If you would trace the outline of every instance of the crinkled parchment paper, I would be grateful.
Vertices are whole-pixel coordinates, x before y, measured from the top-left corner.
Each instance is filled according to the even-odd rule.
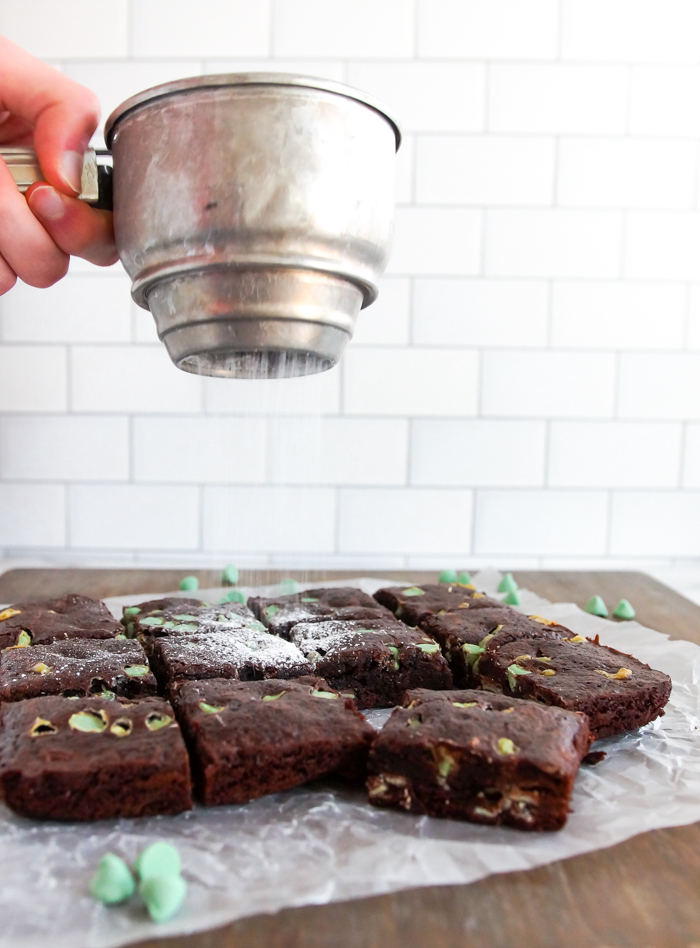
[[[640,731],[597,743],[609,756],[595,767],[582,767],[576,783],[573,812],[565,829],[557,833],[529,833],[412,816],[368,806],[362,792],[327,783],[312,785],[240,806],[196,809],[182,816],[83,824],[36,823],[17,818],[0,804],[0,948],[44,948],[49,939],[52,948],[95,948],[123,945],[149,936],[199,931],[245,916],[291,906],[355,898],[423,885],[467,883],[494,873],[525,869],[613,844],[652,828],[684,824],[700,819],[700,746],[699,715],[700,647],[686,641],[673,641],[634,622],[616,624],[585,614],[572,604],[553,604],[524,591],[520,612],[543,614],[584,635],[600,634],[601,642],[628,652],[671,675],[675,686],[665,716]],[[153,927],[138,902],[110,909],[97,904],[87,894],[88,883],[102,854],[112,850],[132,862],[140,848],[157,839],[169,840],[180,850],[189,887],[187,902],[175,920]],[[476,577],[476,585],[493,595],[500,576],[492,571]],[[344,583],[373,592],[384,583],[368,579]],[[121,603],[138,599],[108,601],[119,615]],[[370,717],[378,725],[387,715],[375,712]],[[211,590],[212,602],[222,593]]]

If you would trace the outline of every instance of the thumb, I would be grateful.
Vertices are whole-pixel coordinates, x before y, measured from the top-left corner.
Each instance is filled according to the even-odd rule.
[[[85,152],[99,119],[99,102],[88,90],[76,84],[76,90],[67,90],[66,98],[50,104],[38,115],[34,132],[34,146],[43,174],[48,182],[67,195],[79,194],[81,190],[81,178]]]

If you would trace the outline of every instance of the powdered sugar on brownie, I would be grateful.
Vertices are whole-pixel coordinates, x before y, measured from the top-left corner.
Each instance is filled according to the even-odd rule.
[[[374,633],[381,632],[383,628],[362,627],[361,623],[351,623],[339,620],[330,620],[325,622],[303,623],[296,624],[290,633],[291,641],[308,657],[313,654],[324,655],[335,647],[345,647],[362,643],[367,633]]]

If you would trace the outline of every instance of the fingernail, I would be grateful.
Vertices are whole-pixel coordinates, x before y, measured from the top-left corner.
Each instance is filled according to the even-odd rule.
[[[84,157],[80,152],[68,150],[63,153],[60,168],[61,176],[66,183],[76,194],[80,194],[82,187],[81,183]]]
[[[53,221],[61,219],[65,213],[65,205],[59,193],[52,187],[47,185],[34,188],[30,196],[29,201],[31,209],[36,212],[44,219]]]

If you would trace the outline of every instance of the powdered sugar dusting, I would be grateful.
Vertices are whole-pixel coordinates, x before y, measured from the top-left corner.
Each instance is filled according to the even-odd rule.
[[[162,647],[166,650],[169,656],[184,660],[191,656],[196,659],[197,663],[216,662],[229,663],[237,667],[252,666],[262,669],[271,668],[278,670],[291,669],[298,670],[299,668],[311,670],[310,666],[299,649],[295,645],[269,633],[253,629],[216,631],[188,636],[180,636],[163,643]]]

